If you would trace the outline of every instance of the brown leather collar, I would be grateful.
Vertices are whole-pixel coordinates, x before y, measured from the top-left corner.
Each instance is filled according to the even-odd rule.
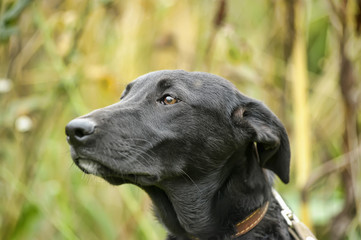
[[[256,210],[245,219],[240,222],[236,224],[235,228],[236,230],[236,234],[233,235],[232,238],[235,238],[245,234],[251,230],[256,226],[257,226],[259,222],[263,219],[267,211],[269,206],[269,202],[267,201],[264,205]]]
[[[232,239],[233,239],[245,234],[251,230],[258,225],[258,224],[264,217],[268,209],[269,205],[269,201],[267,201],[263,206],[257,209],[243,220],[235,225],[236,233],[237,234],[232,235]],[[193,240],[200,240],[200,238],[195,237],[191,236],[190,238]]]

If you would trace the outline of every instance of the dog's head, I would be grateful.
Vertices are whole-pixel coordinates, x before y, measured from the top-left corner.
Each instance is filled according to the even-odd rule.
[[[102,177],[112,184],[133,183],[141,186],[156,185],[164,180],[175,179],[185,175],[193,179],[211,174],[223,167],[230,157],[236,153],[247,156],[247,161],[257,161],[260,166],[271,170],[278,175],[283,182],[287,183],[289,179],[289,170],[290,152],[288,138],[284,127],[275,115],[260,102],[242,95],[229,81],[214,75],[204,73],[175,70],[153,72],[140,77],[129,84],[123,93],[120,102],[95,111],[71,121],[66,128],[67,139],[71,147],[71,155],[76,165],[85,172]]]

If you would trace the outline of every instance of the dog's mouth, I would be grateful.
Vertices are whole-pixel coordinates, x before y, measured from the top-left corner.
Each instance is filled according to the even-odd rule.
[[[154,184],[159,181],[159,177],[155,176],[145,173],[119,173],[104,165],[95,160],[91,159],[82,158],[78,157],[79,158],[74,159],[75,164],[85,173],[94,175],[100,177],[104,179],[108,182],[113,185],[120,185],[126,183],[130,183],[143,186],[149,186]]]
[[[105,168],[102,165],[92,160],[78,158],[76,161],[75,161],[77,165],[84,173],[88,174],[92,174],[97,176],[101,176],[100,171],[101,168]]]

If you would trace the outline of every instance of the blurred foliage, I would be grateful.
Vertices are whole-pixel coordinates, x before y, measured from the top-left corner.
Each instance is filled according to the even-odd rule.
[[[302,161],[295,154],[292,160],[292,182],[286,186],[276,184],[289,203],[298,214],[309,218],[308,222],[320,239],[337,239],[333,231],[341,232],[339,239],[361,239],[360,149],[359,140],[361,124],[360,102],[361,50],[361,3],[357,0],[340,1],[324,0],[291,1],[285,0],[227,1],[205,0],[194,1],[158,0],[113,1],[109,0],[33,0],[1,0],[0,5],[0,234],[1,239],[163,239],[166,233],[151,215],[150,199],[139,189],[129,185],[114,187],[95,177],[85,176],[72,163],[64,134],[64,125],[73,118],[117,101],[125,85],[138,76],[159,69],[183,69],[191,71],[208,71],[229,79],[245,94],[264,101],[284,122],[289,132],[293,152],[302,152],[305,144],[309,145],[309,155]],[[299,131],[296,97],[298,91],[303,93],[299,107],[307,124]],[[341,219],[346,216],[350,220],[341,230],[333,229],[335,217]],[[301,76],[296,72],[301,72],[302,88],[293,79]],[[306,136],[301,142],[295,140],[300,133]],[[301,52],[300,58],[295,57],[296,48]],[[301,14],[301,18],[294,17],[295,13]]]

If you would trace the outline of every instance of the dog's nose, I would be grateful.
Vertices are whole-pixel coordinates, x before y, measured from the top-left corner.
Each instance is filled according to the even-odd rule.
[[[69,144],[76,146],[83,144],[92,137],[93,134],[96,126],[95,123],[87,119],[74,119],[68,123],[65,130],[66,130],[67,140]]]

